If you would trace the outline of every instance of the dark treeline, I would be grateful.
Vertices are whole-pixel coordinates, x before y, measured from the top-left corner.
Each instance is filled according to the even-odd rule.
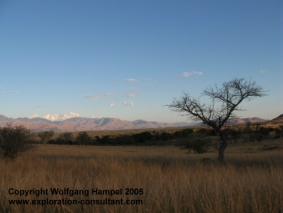
[[[40,132],[36,135],[40,138],[42,144],[86,145],[107,146],[159,146],[172,145],[179,146],[180,148],[192,150],[196,153],[203,153],[207,151],[210,146],[219,149],[217,138],[219,141],[219,139],[215,130],[206,128],[195,129],[185,129],[173,132],[174,133],[153,131],[151,132],[147,131],[133,134],[113,136],[107,135],[101,137],[97,136],[93,138],[89,136],[87,132],[81,132],[74,137],[73,133],[69,132],[62,133],[58,137],[54,139],[54,131],[49,131]],[[7,158],[16,158],[19,154],[30,150],[34,148],[34,143],[38,143],[35,138],[33,133],[23,126],[14,126],[8,124],[4,127],[0,127],[0,156]],[[243,143],[252,142],[259,142],[266,140],[274,139],[283,137],[283,124],[275,128],[264,127],[259,124],[252,124],[248,123],[243,127],[227,127],[220,132],[228,143],[235,143],[239,142]],[[277,149],[277,146],[270,147],[266,146],[265,150]]]
[[[189,128],[180,130],[173,133],[152,131],[152,132],[147,131],[128,135],[122,135],[114,136],[106,135],[101,137],[97,136],[92,138],[85,132],[81,132],[74,138],[72,133],[68,132],[62,133],[56,139],[52,139],[54,132],[50,131],[42,132],[38,134],[41,139],[41,143],[54,144],[77,145],[90,145],[103,146],[107,145],[112,146],[125,146],[129,145],[136,146],[157,146],[174,145],[186,149],[190,149],[195,151],[195,153],[201,153],[206,152],[208,147],[213,146],[217,149],[215,141],[217,134],[213,129],[204,128],[194,129]],[[252,142],[258,142],[272,138],[278,138],[283,137],[283,124],[277,128],[264,127],[258,123],[254,124],[248,123],[244,126],[239,128],[232,127],[232,128],[227,127],[222,131],[230,144],[239,142],[243,143]]]
[[[54,139],[48,140],[47,144],[58,144],[81,145],[109,145],[113,146],[118,145],[124,145],[122,146],[129,145],[166,145],[173,144],[172,140],[177,139],[184,138],[188,137],[188,135],[193,133],[193,129],[185,129],[178,131],[174,132],[173,134],[165,132],[159,133],[155,131],[151,132],[147,131],[130,135],[122,135],[114,136],[106,135],[101,137],[97,136],[95,138],[91,138],[86,132],[80,132],[76,138],[71,137],[72,133],[64,133],[60,134],[58,138]],[[44,143],[45,139],[42,139],[41,143]],[[68,138],[63,136],[68,135]],[[49,133],[45,135],[50,135]]]

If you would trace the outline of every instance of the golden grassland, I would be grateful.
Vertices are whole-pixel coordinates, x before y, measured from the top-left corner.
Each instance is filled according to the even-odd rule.
[[[258,143],[238,144],[228,147],[226,153],[227,165],[218,165],[216,149],[204,154],[190,154],[185,150],[181,150],[177,147],[170,146],[158,147],[127,147],[87,146],[37,145],[35,150],[19,157],[12,161],[0,160],[1,179],[0,184],[0,212],[10,213],[19,212],[39,213],[70,212],[82,213],[105,212],[131,212],[169,213],[173,212],[212,213],[237,213],[241,212],[258,213],[283,212],[282,202],[283,198],[282,169],[282,154],[283,142],[282,139]],[[63,188],[90,190],[94,188],[102,189],[143,188],[143,195],[91,195],[87,196],[81,195],[68,196],[64,195],[43,195],[39,196],[29,195],[27,197],[12,195],[8,193],[9,188],[30,190],[35,189]],[[10,205],[8,199],[33,199],[38,200],[47,198],[56,200],[63,199],[89,200],[109,198],[118,199],[142,200],[142,205],[35,205]],[[207,163],[202,162],[203,157],[212,159]]]

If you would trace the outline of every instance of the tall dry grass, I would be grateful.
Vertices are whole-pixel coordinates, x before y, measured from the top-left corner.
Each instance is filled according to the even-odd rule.
[[[189,155],[183,150],[173,147],[88,147],[39,145],[37,151],[20,157],[13,161],[0,160],[1,179],[0,184],[0,212],[34,212],[38,213],[71,212],[85,213],[100,212],[169,212],[205,212],[232,213],[247,212],[251,213],[282,212],[283,187],[282,182],[282,159],[280,151],[261,152],[249,154],[232,153],[226,156],[230,163],[225,166],[219,165],[216,160],[206,164],[200,162],[203,157],[214,158],[214,153],[203,155]],[[94,188],[105,189],[134,188],[143,188],[144,195],[121,195],[111,197],[115,199],[143,199],[143,205],[47,205],[43,206],[25,205],[8,205],[8,199],[23,199],[23,197],[9,195],[7,190],[11,187],[15,189],[51,188],[90,189]],[[26,196],[24,199],[62,199],[66,197],[62,195],[56,196],[38,196]],[[72,198],[77,199],[102,199],[110,196],[88,196],[79,195]]]

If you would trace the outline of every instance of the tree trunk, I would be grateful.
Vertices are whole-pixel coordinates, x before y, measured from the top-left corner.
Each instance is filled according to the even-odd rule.
[[[219,162],[223,164],[225,164],[225,159],[224,152],[227,147],[228,144],[224,136],[223,135],[219,135],[221,139],[219,150]]]
[[[225,147],[222,145],[221,144],[219,151],[219,162],[223,164],[225,163],[225,161],[224,152],[226,147]]]

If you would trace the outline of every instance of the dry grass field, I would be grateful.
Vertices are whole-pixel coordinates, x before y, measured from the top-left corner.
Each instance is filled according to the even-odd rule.
[[[216,161],[217,153],[212,150],[205,154],[190,154],[185,150],[181,150],[176,147],[126,147],[41,145],[37,145],[36,150],[25,154],[12,161],[0,160],[1,179],[0,184],[0,212],[11,213],[19,212],[38,213],[61,213],[74,212],[78,213],[109,212],[131,212],[169,213],[173,212],[210,213],[237,213],[241,212],[258,213],[275,213],[283,212],[282,202],[283,198],[282,169],[282,140],[276,140],[271,146],[269,142],[230,146],[227,150],[226,157],[228,162],[226,166],[220,165]],[[138,205],[104,205],[100,204],[48,205],[43,202],[58,202],[53,200],[72,202],[76,201],[91,202],[85,200],[103,200],[107,198],[114,200],[131,200],[131,202],[143,202]],[[52,195],[49,188],[53,188],[88,191],[90,193],[70,196],[70,194],[60,195]],[[122,188],[123,195],[98,195],[92,194],[92,190],[97,188],[103,190],[114,190]],[[26,205],[9,204],[9,200],[17,199],[35,200],[37,205],[30,204]],[[16,190],[30,190],[27,196],[15,195]],[[43,195],[36,196],[35,191],[40,189],[48,190],[48,195]],[[138,189],[126,195],[127,188]],[[203,162],[204,157],[211,159]]]

